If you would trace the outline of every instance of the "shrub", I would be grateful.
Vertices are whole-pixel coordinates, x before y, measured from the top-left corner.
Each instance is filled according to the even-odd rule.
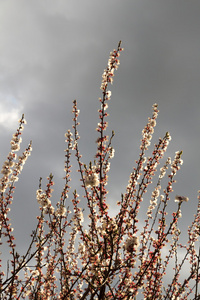
[[[9,216],[10,207],[12,203],[16,181],[32,149],[31,142],[21,156],[16,156],[20,148],[22,130],[25,123],[24,114],[19,121],[19,126],[11,141],[11,149],[1,170],[0,189],[1,200],[0,205],[0,224],[1,244],[6,241],[10,249],[9,270],[0,272],[0,299],[136,299],[142,297],[146,299],[189,299],[199,299],[198,289],[200,261],[200,256],[198,248],[200,225],[200,194],[198,198],[198,207],[188,231],[188,240],[186,246],[180,243],[181,232],[179,226],[182,205],[187,205],[188,197],[177,195],[174,199],[178,206],[171,216],[166,216],[175,177],[182,163],[182,151],[177,151],[173,160],[169,157],[162,163],[159,172],[157,169],[164,156],[171,138],[168,132],[154,144],[151,157],[145,156],[150,146],[158,114],[158,104],[153,104],[153,112],[142,132],[139,157],[129,179],[128,186],[117,202],[119,209],[114,217],[110,216],[107,200],[107,186],[110,161],[114,155],[114,150],[112,146],[113,132],[110,137],[106,135],[107,121],[107,110],[112,91],[107,88],[113,80],[114,72],[118,67],[120,54],[122,50],[120,41],[117,49],[110,53],[108,64],[102,76],[100,105],[99,114],[97,149],[94,162],[90,162],[88,166],[82,162],[82,156],[79,150],[78,118],[79,114],[76,100],[73,101],[73,134],[69,129],[65,135],[67,146],[65,152],[65,184],[58,202],[51,200],[53,189],[53,174],[49,175],[46,189],[42,189],[42,179],[40,179],[36,197],[40,210],[36,227],[32,232],[30,245],[25,253],[21,254],[16,252],[15,238],[12,232]],[[70,159],[73,152],[78,164],[78,168],[84,200],[78,194],[77,190],[70,192],[71,164]],[[138,214],[144,200],[148,207],[145,219],[141,224],[138,219]],[[89,214],[88,222],[84,222],[84,218],[88,210]],[[69,195],[73,198],[69,202]],[[185,273],[185,264],[188,269]]]

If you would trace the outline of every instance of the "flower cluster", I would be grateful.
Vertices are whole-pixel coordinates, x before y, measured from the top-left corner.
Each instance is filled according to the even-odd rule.
[[[120,55],[120,51],[121,51],[124,49],[120,47],[121,43],[121,41],[120,40],[118,47],[118,49],[116,50],[114,49],[111,53],[110,51],[110,56],[108,61],[108,65],[106,69],[105,69],[103,73],[102,78],[101,90],[105,91],[109,82],[110,83],[112,84],[113,82],[114,71],[117,70],[120,63],[120,61],[118,58]],[[106,93],[106,97],[109,98],[110,98],[111,94],[111,91],[107,91]]]
[[[42,189],[38,189],[36,192],[36,196],[38,204],[42,207],[45,208],[49,206],[51,206],[51,202],[49,198],[48,200],[46,193],[44,193]]]
[[[189,200],[189,198],[188,197],[176,195],[175,200],[175,202],[181,203],[182,202],[188,202]]]
[[[58,208],[57,209],[55,213],[56,216],[65,216],[67,209],[62,205]]]
[[[27,148],[18,158],[16,152],[20,150],[20,144],[22,141],[21,135],[22,131],[24,128],[22,124],[26,124],[26,122],[23,114],[22,117],[19,121],[19,126],[15,134],[13,134],[13,138],[11,140],[11,150],[8,155],[6,160],[3,165],[1,170],[1,174],[4,176],[0,179],[0,192],[4,193],[8,187],[12,185],[13,182],[18,181],[18,175],[20,174],[27,159],[30,155],[32,150],[32,143],[31,141]]]
[[[87,172],[87,174],[85,176],[85,183],[86,187],[97,187],[99,184],[99,176],[97,172],[96,174],[96,168],[93,166],[91,170]]]

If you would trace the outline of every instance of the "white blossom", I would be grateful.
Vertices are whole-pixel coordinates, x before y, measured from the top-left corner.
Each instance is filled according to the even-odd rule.
[[[178,203],[184,202],[188,202],[189,200],[189,198],[184,196],[176,195],[175,200],[175,202],[180,202]]]
[[[86,187],[95,187],[99,185],[99,175],[94,171],[89,172],[86,176],[85,174],[85,183]]]
[[[58,216],[65,216],[66,212],[66,208],[62,205],[56,210],[55,215]]]
[[[40,189],[36,191],[36,197],[39,204],[40,205],[44,208],[51,205],[51,202],[46,195],[41,189]]]

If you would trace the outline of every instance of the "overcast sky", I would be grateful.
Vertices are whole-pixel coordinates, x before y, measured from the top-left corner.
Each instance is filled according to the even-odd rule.
[[[122,40],[123,51],[120,58],[121,64],[115,75],[109,110],[109,126],[108,133],[115,129],[114,147],[116,154],[111,166],[109,190],[111,209],[114,215],[116,205],[127,184],[129,175],[139,154],[141,132],[151,114],[152,103],[158,103],[160,109],[153,144],[169,130],[172,138],[166,157],[174,155],[175,151],[182,150],[184,163],[177,177],[173,195],[185,195],[191,199],[183,208],[183,221],[190,223],[197,205],[197,191],[200,187],[200,163],[199,159],[200,137],[200,1],[189,0],[85,0],[11,1],[0,0],[0,128],[1,152],[0,161],[2,165],[10,148],[9,142],[18,125],[17,121],[23,112],[27,121],[23,135],[22,151],[29,141],[33,140],[33,152],[26,164],[18,182],[11,215],[13,219],[12,223],[20,245],[26,244],[35,223],[38,205],[34,195],[41,175],[45,187],[46,178],[52,171],[54,175],[55,185],[54,202],[58,200],[63,186],[64,166],[65,133],[72,124],[71,120],[72,100],[77,99],[81,113],[79,119],[81,123],[79,130],[81,136],[80,147],[85,164],[93,160],[96,149],[95,143],[99,104],[98,99],[101,95],[101,76],[106,65],[110,51],[117,47],[118,41]],[[78,183],[78,173],[74,177]],[[73,161],[74,171],[77,168]],[[149,206],[148,198],[145,206]]]

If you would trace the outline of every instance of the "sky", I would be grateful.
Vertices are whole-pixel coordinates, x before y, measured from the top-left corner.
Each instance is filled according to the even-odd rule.
[[[115,157],[112,161],[108,187],[111,214],[115,215],[117,202],[125,190],[132,168],[139,156],[141,132],[151,115],[152,104],[158,103],[159,113],[153,144],[169,130],[172,137],[166,156],[174,156],[175,151],[183,149],[183,164],[177,176],[172,201],[176,194],[187,196],[190,200],[182,209],[183,232],[187,233],[187,225],[191,222],[197,206],[197,192],[200,188],[200,163],[199,159],[200,139],[200,17],[200,2],[193,0],[103,0],[99,1],[89,0],[47,0],[20,0],[16,1],[0,0],[0,7],[0,149],[0,161],[2,165],[9,151],[11,138],[18,126],[18,120],[24,112],[27,122],[23,134],[22,150],[26,148],[31,139],[33,144],[33,151],[25,165],[19,180],[10,214],[19,247],[25,247],[30,239],[31,232],[36,223],[36,216],[39,212],[35,194],[38,188],[39,178],[43,177],[43,185],[45,189],[46,177],[52,172],[54,176],[54,200],[58,201],[63,186],[64,166],[65,133],[72,125],[72,101],[76,98],[80,112],[80,149],[85,164],[94,159],[96,148],[97,127],[101,79],[102,74],[107,64],[110,51],[117,47],[120,39],[124,48],[120,58],[121,63],[115,75],[113,86],[111,86],[112,95],[108,110],[109,134],[113,129],[115,133],[113,144],[115,151]],[[79,184],[78,173],[74,172],[72,188]],[[73,171],[78,168],[73,160]],[[148,207],[148,198],[145,206]]]

